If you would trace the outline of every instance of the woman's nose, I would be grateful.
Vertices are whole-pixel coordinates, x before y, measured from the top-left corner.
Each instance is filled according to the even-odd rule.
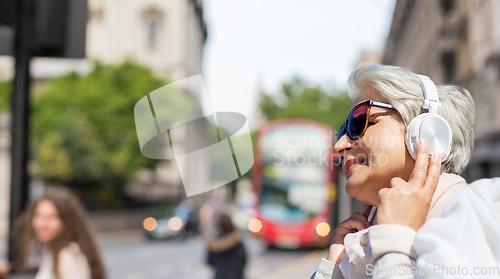
[[[348,138],[346,134],[345,134],[340,138],[338,139],[334,146],[333,150],[334,154],[338,155],[343,157],[347,151],[348,151],[352,148],[352,144],[350,140]]]

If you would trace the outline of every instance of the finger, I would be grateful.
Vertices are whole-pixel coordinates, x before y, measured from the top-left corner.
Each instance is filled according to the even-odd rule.
[[[358,231],[363,230],[369,227],[370,226],[369,223],[367,224],[358,219],[351,219],[351,221],[347,223],[351,230],[356,230]]]
[[[373,206],[365,204],[364,203],[361,209],[360,213],[366,217],[367,219],[369,215]]]
[[[356,218],[353,216],[350,217],[350,218],[346,220],[339,224],[339,227],[344,228],[342,229],[346,230],[350,232],[353,232],[365,229],[366,228],[370,225],[364,222],[360,219]]]
[[[434,194],[435,191],[437,187],[439,181],[441,169],[441,159],[440,154],[437,152],[432,155],[431,160],[428,171],[427,177],[425,182],[424,187],[427,190],[431,193]]]
[[[405,180],[399,177],[394,177],[390,180],[389,187],[386,189],[390,188],[401,187],[406,187],[407,183]],[[410,178],[411,180],[411,177]]]
[[[367,218],[363,215],[359,213],[354,213],[356,214],[353,214],[352,218],[353,218],[360,221],[367,227],[369,227],[371,225]]]
[[[409,180],[412,184],[419,185],[423,187],[427,175],[428,163],[428,145],[426,139],[420,139],[418,143],[417,150],[417,156],[414,168],[412,172]]]

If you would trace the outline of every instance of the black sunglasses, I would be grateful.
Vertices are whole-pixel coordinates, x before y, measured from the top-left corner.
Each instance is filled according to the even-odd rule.
[[[341,126],[339,130],[338,139],[347,133],[347,136],[352,140],[357,140],[363,135],[366,130],[368,126],[370,111],[371,107],[374,106],[390,109],[394,109],[391,105],[370,100],[359,103],[349,112],[346,122]]]

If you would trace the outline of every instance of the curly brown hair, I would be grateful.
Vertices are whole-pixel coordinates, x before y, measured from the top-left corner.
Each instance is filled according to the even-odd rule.
[[[58,272],[58,260],[59,252],[65,247],[73,242],[78,244],[82,253],[86,256],[91,272],[92,279],[105,279],[106,275],[98,247],[94,230],[87,213],[80,201],[66,188],[47,188],[44,193],[43,197],[30,203],[20,217],[16,222],[16,229],[18,237],[17,241],[19,250],[18,259],[20,264],[24,264],[30,252],[40,253],[41,249],[43,245],[36,237],[32,224],[35,210],[40,201],[46,200],[52,202],[56,207],[64,228],[60,234],[55,237],[55,239],[46,244],[52,252],[54,267],[53,271],[56,278],[60,279]]]

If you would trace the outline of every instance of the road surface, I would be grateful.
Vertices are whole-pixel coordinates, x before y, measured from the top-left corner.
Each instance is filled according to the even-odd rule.
[[[158,278],[189,279],[206,279],[213,278],[213,271],[205,264],[206,254],[202,239],[198,236],[190,238],[182,242],[170,241],[147,241],[140,232],[129,232],[119,234],[101,235],[101,243],[103,255],[110,279],[154,279]],[[265,244],[255,239],[246,237],[244,241],[247,251],[248,261],[245,274],[247,279],[276,279],[309,278],[316,268],[321,258],[326,256],[327,250],[310,250],[288,251],[267,248]]]

